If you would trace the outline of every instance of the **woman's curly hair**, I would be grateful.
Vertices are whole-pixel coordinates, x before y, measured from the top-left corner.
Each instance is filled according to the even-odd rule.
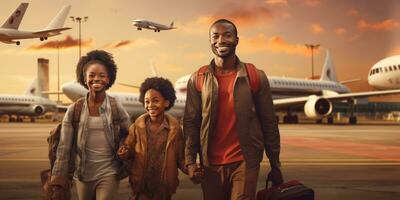
[[[160,77],[151,77],[151,78],[144,79],[146,80],[141,84],[140,89],[140,93],[139,100],[144,106],[144,98],[145,94],[149,89],[153,89],[161,93],[161,94],[165,99],[169,101],[169,105],[166,109],[166,111],[173,107],[176,99],[175,91],[173,86],[171,82],[167,79]]]
[[[83,86],[87,89],[88,89],[88,87],[85,83],[85,76],[87,68],[90,64],[94,64],[96,63],[104,65],[108,73],[109,81],[110,79],[108,86],[107,84],[106,89],[109,89],[114,83],[116,79],[117,67],[113,59],[113,55],[103,50],[94,50],[87,53],[86,56],[82,56],[79,61],[76,68],[76,73],[77,81]]]

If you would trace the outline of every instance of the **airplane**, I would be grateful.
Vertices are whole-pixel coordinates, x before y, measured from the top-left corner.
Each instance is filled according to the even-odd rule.
[[[290,112],[295,108],[301,107],[308,118],[315,119],[320,123],[321,118],[328,117],[328,123],[333,123],[332,111],[333,107],[332,101],[347,101],[351,107],[354,103],[354,99],[364,97],[384,95],[395,94],[400,93],[400,90],[374,91],[351,93],[350,89],[342,83],[337,81],[335,69],[328,49],[320,80],[312,80],[272,76],[268,76],[269,82],[271,89],[275,110],[279,111],[283,111],[287,113],[283,118],[283,123],[298,123],[298,116]],[[130,115],[137,116],[145,112],[142,105],[138,100],[139,93],[111,93],[110,91],[109,95],[113,96],[120,100],[122,104],[127,110]],[[174,112],[178,118],[182,116],[184,110],[186,89],[187,83],[191,75],[185,75],[177,80],[175,84],[175,89],[177,93],[177,101]],[[74,101],[88,93],[86,89],[75,81],[62,85],[62,90],[67,97]],[[348,122],[354,124],[358,121],[352,112]]]
[[[375,88],[380,89],[400,89],[400,55],[396,55],[394,56],[388,57],[381,60],[374,64],[370,70],[368,77],[368,83]]]
[[[154,30],[154,32],[159,32],[162,30],[168,30],[175,29],[178,27],[174,27],[174,22],[171,22],[170,26],[165,25],[154,22],[148,20],[142,19],[135,19],[134,21],[133,19],[132,25],[137,27],[137,30],[142,30],[142,28],[147,29]]]
[[[25,95],[21,95],[1,94],[0,97],[0,115],[5,115],[3,114],[9,115],[9,121],[11,122],[15,121],[22,122],[23,118],[20,116],[30,116],[31,122],[33,122],[36,120],[32,116],[39,116],[44,114],[49,111],[55,111],[57,106],[55,102],[49,99],[42,96],[41,90],[37,79],[35,79],[25,93]],[[12,115],[17,115],[16,119],[13,118]]]
[[[0,28],[0,41],[7,44],[11,44],[15,43],[16,45],[20,45],[20,41],[18,40],[25,39],[38,38],[42,41],[46,40],[50,37],[61,34],[62,31],[72,29],[68,27],[63,27],[66,18],[70,10],[71,6],[64,6],[59,12],[45,28],[37,31],[26,31],[18,30],[20,24],[27,8],[29,4],[27,3],[21,3],[17,8],[4,23]]]

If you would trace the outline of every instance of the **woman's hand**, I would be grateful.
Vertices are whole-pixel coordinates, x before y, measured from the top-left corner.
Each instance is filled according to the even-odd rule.
[[[128,160],[130,152],[129,150],[130,150],[128,146],[126,145],[122,145],[118,150],[117,155],[118,153],[119,158],[123,160]]]

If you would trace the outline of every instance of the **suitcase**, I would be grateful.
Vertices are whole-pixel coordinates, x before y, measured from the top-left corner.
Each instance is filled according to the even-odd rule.
[[[313,189],[308,187],[304,185],[300,182],[296,180],[292,180],[287,182],[280,185],[269,187],[268,186],[269,179],[267,177],[266,188],[257,192],[257,200],[314,200],[314,193]]]

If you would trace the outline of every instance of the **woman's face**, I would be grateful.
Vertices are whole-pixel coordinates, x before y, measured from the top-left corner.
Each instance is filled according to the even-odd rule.
[[[109,79],[108,73],[106,67],[102,64],[96,63],[94,63],[87,66],[85,76],[85,82],[90,91],[97,92],[102,92],[106,90],[107,85],[108,85],[110,80]]]

